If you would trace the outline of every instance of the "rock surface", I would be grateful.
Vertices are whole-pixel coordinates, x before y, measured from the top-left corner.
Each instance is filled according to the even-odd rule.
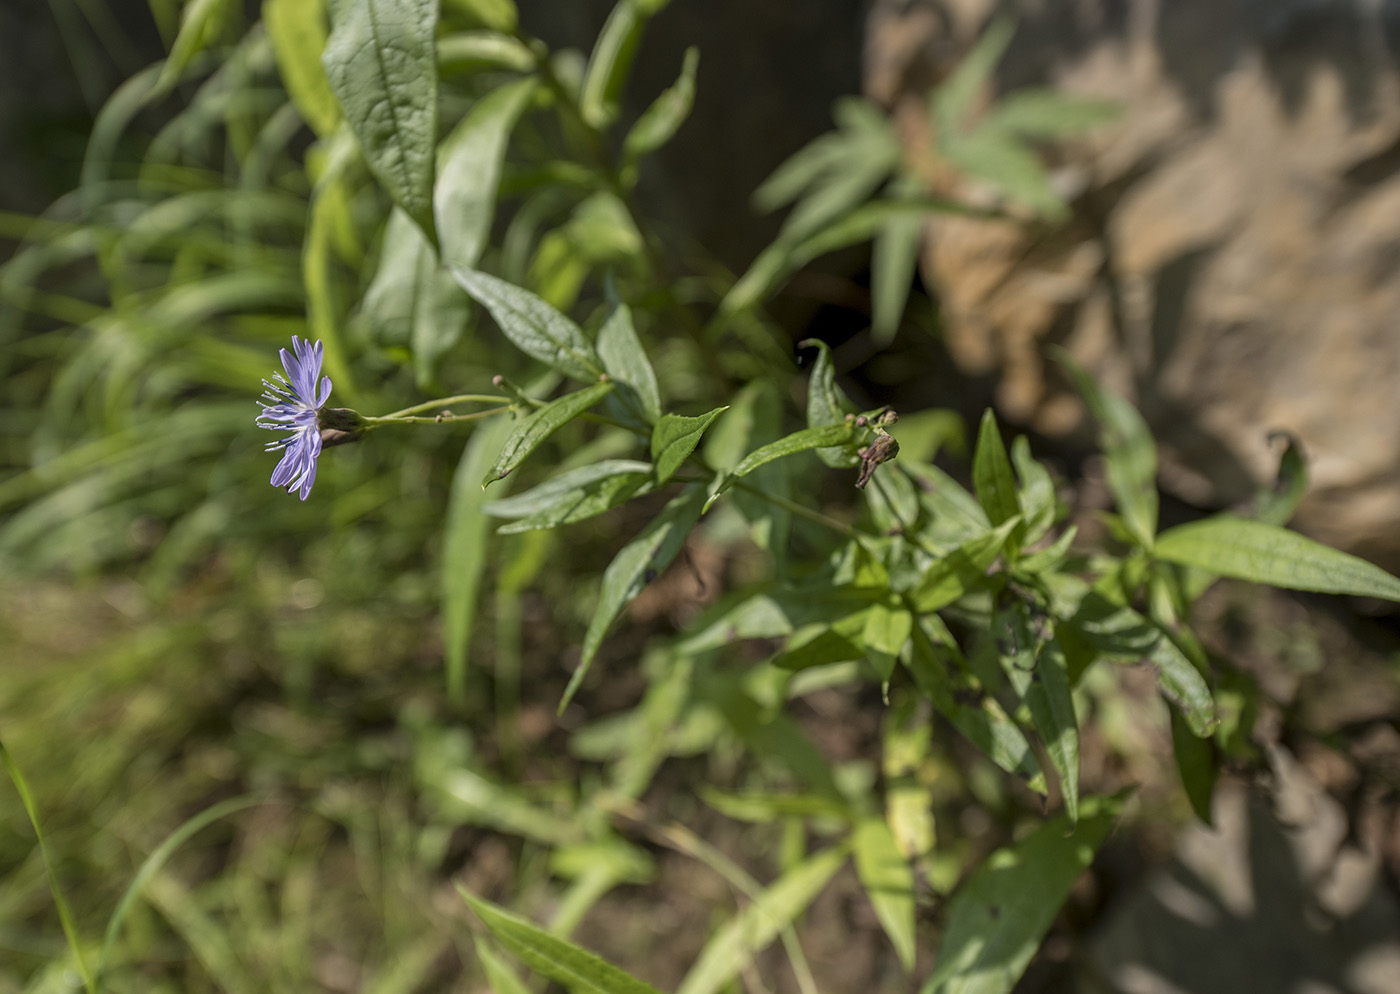
[[[1019,27],[997,74],[999,92],[1034,83],[1124,104],[1120,120],[1053,152],[1061,186],[1072,193],[1073,219],[1047,231],[980,219],[941,217],[930,222],[921,268],[940,300],[948,347],[966,373],[1000,372],[998,403],[1008,417],[1049,434],[1088,437],[1080,407],[1045,356],[1047,344],[1061,343],[1108,384],[1138,403],[1163,446],[1162,485],[1199,506],[1224,506],[1247,499],[1272,476],[1278,459],[1267,434],[1284,429],[1298,438],[1311,459],[1313,486],[1294,523],[1315,536],[1393,567],[1400,566],[1400,146],[1400,2],[1216,0],[876,0],[867,35],[865,91],[907,121],[923,117],[923,93],[951,70],[994,13],[1011,13]]]

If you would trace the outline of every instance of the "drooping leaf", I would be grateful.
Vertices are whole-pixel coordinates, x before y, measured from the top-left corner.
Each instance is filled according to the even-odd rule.
[[[373,174],[394,201],[433,239],[432,207],[438,90],[434,40],[438,11],[438,0],[339,0],[332,7],[332,28],[322,59],[326,75]]]
[[[330,88],[321,60],[329,34],[325,0],[263,0],[262,21],[272,46],[283,84],[299,113],[319,138],[326,138],[334,132],[341,119],[340,106]]]
[[[1371,563],[1271,524],[1228,516],[1218,516],[1174,527],[1161,534],[1153,553],[1160,560],[1203,569],[1215,574],[1288,589],[1373,597],[1400,602],[1400,580]]]
[[[807,405],[807,420],[809,429],[841,424],[845,422],[850,403],[835,382],[835,371],[828,344],[816,339],[809,339],[799,342],[799,347],[815,347],[819,351],[810,376]],[[835,446],[818,449],[818,455],[826,465],[837,468],[857,465],[860,459],[854,454]]]
[[[504,477],[519,464],[558,428],[573,420],[597,403],[613,389],[612,382],[603,382],[575,391],[544,405],[519,421],[507,437],[495,462],[482,480],[482,488]]]
[[[557,937],[483,899],[477,897],[459,886],[458,892],[502,944],[530,968],[545,977],[558,983],[572,994],[661,994],[656,989],[571,942]]]
[[[628,132],[623,145],[624,156],[631,162],[665,145],[678,131],[689,115],[694,101],[699,55],[699,49],[692,45],[686,51],[681,72],[676,82],[669,88],[662,92],[640,117]]]
[[[659,390],[654,370],[636,333],[629,306],[619,301],[615,303],[598,331],[597,352],[605,371],[617,386],[616,401],[637,426],[651,428],[661,416]]]
[[[1217,753],[1214,738],[1198,738],[1174,708],[1171,712],[1171,726],[1173,753],[1180,779],[1193,810],[1206,825],[1212,825],[1212,798],[1219,770]]]
[[[908,861],[904,858],[886,821],[880,817],[867,817],[858,822],[852,834],[852,847],[855,865],[863,887],[906,972],[913,971],[915,956],[915,926],[914,877]]]
[[[604,572],[598,604],[586,632],[579,665],[572,676],[559,705],[560,712],[566,707],[586,675],[606,633],[627,603],[634,599],[649,582],[664,571],[678,552],[700,516],[705,490],[697,485],[691,485],[670,501],[662,512],[647,525],[640,534],[620,550]]]
[[[494,215],[501,168],[511,131],[534,92],[535,82],[532,77],[501,86],[478,101],[442,143],[438,153],[437,176],[433,192],[433,210],[444,263],[468,269],[475,267],[488,240]]]
[[[662,415],[651,435],[651,451],[658,485],[663,484],[677,471],[694,450],[707,428],[727,409],[726,405],[696,417],[685,417],[669,413]]]
[[[774,941],[780,930],[806,909],[846,861],[847,853],[844,847],[837,846],[824,850],[792,869],[722,927],[709,941],[677,990],[677,994],[716,994],[751,961],[754,955]]]
[[[504,334],[526,354],[577,380],[593,384],[603,372],[601,361],[577,325],[535,294],[481,271],[454,266],[450,270],[460,285],[491,313]]]
[[[513,428],[508,417],[499,417],[475,430],[464,449],[453,479],[444,531],[441,580],[444,653],[447,673],[448,701],[458,707],[465,701],[465,680],[470,640],[476,614],[478,594],[489,551],[488,533],[489,521],[483,510],[486,499],[478,482]]]
[[[1054,819],[1014,846],[991,854],[955,896],[948,910],[948,924],[933,973],[921,990],[921,994],[1009,994],[1024,971],[1077,880],[1117,821],[1123,801],[1116,798],[1089,798],[1082,804],[1080,821],[1071,833],[1067,818]]]

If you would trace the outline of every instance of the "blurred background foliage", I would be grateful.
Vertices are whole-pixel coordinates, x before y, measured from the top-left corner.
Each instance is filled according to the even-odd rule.
[[[603,564],[657,507],[631,505],[579,528],[508,535],[486,546],[476,623],[445,632],[440,610],[449,494],[471,432],[461,426],[413,430],[328,452],[307,504],[265,485],[273,463],[252,425],[258,385],[291,335],[336,338],[353,363],[329,368],[341,401],[373,414],[532,371],[462,304],[459,322],[426,326],[375,300],[375,275],[390,272],[385,196],[333,137],[334,107],[310,121],[290,102],[264,23],[277,4],[55,1],[0,10],[4,71],[0,310],[0,738],[30,786],[78,932],[110,991],[400,991],[509,989],[451,884],[502,897],[559,933],[577,936],[664,988],[674,988],[736,896],[796,865],[808,837],[833,836],[847,814],[800,790],[823,776],[857,808],[879,778],[907,783],[939,845],[924,866],[918,934],[936,933],[945,895],[981,856],[1043,820],[1028,795],[908,701],[885,712],[876,687],[796,686],[790,723],[777,692],[737,664],[713,675],[677,713],[683,678],[647,639],[687,628],[726,590],[763,577],[770,566],[737,517],[718,514],[607,643],[614,663],[556,720]],[[792,342],[808,337],[848,343],[844,363],[857,404],[919,410],[900,442],[966,475],[963,413],[981,404],[989,384],[957,379],[937,339],[937,306],[913,284],[920,202],[884,118],[855,98],[825,109],[859,87],[854,43],[804,51],[803,38],[862,11],[851,3],[772,25],[797,111],[770,115],[772,141],[745,149],[713,202],[683,198],[687,148],[634,164],[635,191],[597,189],[571,166],[581,137],[528,110],[511,140],[488,257],[496,271],[575,315],[599,318],[606,270],[628,300],[648,292],[638,328],[674,406],[699,411],[727,401],[732,383],[767,377],[747,404],[788,413],[802,405]],[[1148,681],[1096,670],[1081,692],[1094,721],[1084,745],[1084,779],[1099,794],[1139,783],[1137,834],[1119,842],[1097,890],[1076,891],[1069,925],[1093,918],[1116,884],[1165,851],[1190,810],[1171,773],[1168,715]],[[0,992],[71,990],[76,985],[40,847],[10,784],[0,787]],[[847,869],[778,947],[756,963],[782,989],[906,990],[877,917]],[[530,53],[481,39],[506,26],[508,4],[461,0],[443,4],[441,135]],[[1054,221],[1066,207],[1020,143],[1027,135],[1008,109],[967,126],[952,163],[1002,178],[998,209]],[[560,79],[577,82],[605,9],[525,4],[522,32],[549,42]],[[1286,617],[1282,671],[1302,679],[1354,636],[1316,603]],[[636,83],[613,113],[629,123],[694,59],[662,44],[639,55]],[[764,57],[762,29],[724,49],[723,24],[695,28],[704,78]],[[621,446],[616,435],[575,422],[550,441],[563,467],[605,456]],[[1070,451],[1060,460],[1062,493],[1088,523],[1103,487]],[[1228,637],[1257,616],[1237,591],[1213,601]],[[937,106],[950,131],[961,127],[980,77]],[[844,230],[828,226],[879,188],[888,203]],[[724,106],[696,104],[697,141],[724,131]],[[199,51],[181,52],[181,18],[207,17]],[[791,485],[840,504],[814,465]],[[447,694],[444,659],[465,652],[461,692]],[[1029,982],[1051,988],[1069,969],[1052,958]],[[981,54],[985,75],[1007,41],[994,33]],[[699,327],[685,314],[695,306],[731,318]],[[783,105],[784,91],[756,90],[748,101]],[[747,203],[766,210],[797,201],[782,225]],[[121,900],[144,865],[140,900]],[[794,545],[820,545],[796,522]],[[1062,125],[1100,120],[1102,106]]]

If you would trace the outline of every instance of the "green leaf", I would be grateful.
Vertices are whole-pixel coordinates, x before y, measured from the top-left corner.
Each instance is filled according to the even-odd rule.
[[[598,604],[586,632],[579,665],[572,676],[559,705],[561,713],[578,689],[587,673],[607,631],[625,606],[639,594],[643,588],[664,570],[679,551],[700,516],[705,490],[692,484],[671,500],[659,515],[648,524],[640,534],[619,551],[604,573]]]
[[[1012,446],[1011,457],[1021,484],[1019,499],[1027,524],[1025,543],[1029,545],[1043,537],[1054,522],[1056,510],[1056,495],[1053,481],[1048,471],[1032,456],[1025,436],[1017,436]]]
[[[1263,522],[1281,527],[1286,525],[1307,492],[1310,476],[1307,459],[1297,440],[1286,432],[1272,432],[1269,437],[1270,443],[1282,438],[1286,444],[1280,456],[1279,467],[1274,484],[1258,495],[1256,508],[1252,517]]]
[[[1065,817],[1048,822],[1014,847],[999,850],[988,857],[950,903],[946,930],[933,973],[921,990],[921,994],[1009,994],[1024,971],[1077,880],[1117,821],[1123,801],[1116,798],[1090,798],[1083,803],[1080,822],[1073,830]]]
[[[1369,562],[1274,525],[1230,516],[1218,516],[1172,528],[1161,534],[1153,551],[1157,559],[1206,570],[1214,574],[1289,589],[1373,597],[1400,602],[1400,580]]]
[[[451,271],[460,285],[491,313],[504,334],[526,354],[577,380],[594,383],[602,373],[601,363],[592,346],[575,323],[539,297],[529,291],[477,270],[452,266]]]
[[[1136,410],[1125,399],[1102,389],[1063,349],[1055,349],[1055,358],[1073,379],[1092,415],[1100,425],[1099,443],[1105,454],[1107,479],[1119,510],[1135,540],[1144,548],[1152,549],[1157,526],[1159,500],[1156,485],[1157,454],[1154,440],[1146,424]]]
[[[727,405],[696,417],[685,417],[668,413],[661,417],[652,433],[651,440],[651,452],[655,468],[657,485],[664,484],[679,469],[694,450],[706,430],[720,414],[727,410]]]
[[[906,972],[913,971],[915,954],[915,922],[914,879],[911,867],[900,851],[889,825],[881,817],[867,817],[858,822],[852,834],[852,847],[856,869],[868,897]]]
[[[865,651],[847,637],[826,625],[815,626],[815,635],[805,631],[795,632],[783,650],[771,660],[771,665],[781,669],[794,671],[831,663],[862,659]]]
[[[996,528],[969,539],[931,565],[918,585],[908,596],[911,603],[920,614],[938,610],[954,602],[970,590],[977,589],[985,584],[987,570],[1003,549],[1012,533],[1022,522],[1018,516],[1009,519]]]
[[[689,115],[693,106],[699,57],[699,49],[692,45],[686,50],[681,72],[676,82],[657,97],[627,133],[623,146],[624,157],[631,162],[667,144],[676,133]]]
[[[1025,700],[1049,757],[1059,776],[1065,812],[1071,824],[1078,821],[1079,767],[1079,734],[1068,674],[1068,666],[1063,649],[1053,638],[1041,646],[1035,661],[1035,677],[1025,692]]]
[[[647,473],[639,475],[627,474],[600,479],[574,492],[576,496],[568,500],[562,499],[552,508],[519,519],[497,529],[497,533],[502,535],[555,527],[589,519],[620,505],[650,490],[651,473],[649,468]]]
[[[321,60],[328,36],[325,0],[263,0],[262,21],[271,43],[283,84],[301,116],[316,135],[323,139],[334,133],[341,120],[340,106],[330,88]]]
[[[847,851],[839,846],[827,849],[793,868],[727,923],[712,937],[675,994],[716,994],[748,965],[755,954],[773,942],[781,930],[806,909],[846,861]]]
[[[842,422],[815,428],[803,429],[761,447],[748,455],[725,477],[717,491],[710,496],[706,508],[739,480],[770,462],[785,456],[815,449],[822,450],[826,447],[850,442],[854,433],[854,425]]]
[[[449,703],[458,708],[465,702],[465,679],[470,641],[476,613],[478,595],[487,559],[489,522],[483,511],[485,499],[478,481],[513,428],[509,417],[500,417],[475,430],[465,447],[455,473],[449,498],[443,542],[441,583],[444,649]]]
[[[961,127],[974,105],[974,100],[990,80],[992,73],[1010,42],[1016,28],[1010,18],[1002,17],[993,21],[983,33],[981,38],[948,79],[937,88],[932,97],[932,108],[935,120],[935,134],[942,135]]]
[[[1067,207],[1050,182],[1048,174],[1038,157],[1014,137],[984,126],[971,134],[948,136],[941,147],[944,156],[966,174],[995,188],[1010,200],[1019,203],[1052,220],[1062,220],[1067,213]]]
[[[571,942],[554,936],[525,920],[473,895],[459,885],[458,892],[502,944],[531,969],[576,994],[661,994],[656,989]]]
[[[989,407],[983,414],[974,459],[973,472],[974,486],[979,502],[994,527],[1021,513],[1011,465],[993,413]]]
[[[1072,97],[1049,89],[1029,88],[1010,93],[1000,100],[987,116],[986,125],[1027,138],[1053,138],[1087,131],[1097,125],[1113,121],[1121,116],[1124,108],[1119,103]]]
[[[845,423],[850,404],[843,391],[837,386],[829,345],[817,339],[807,339],[798,343],[800,347],[814,347],[818,349],[818,355],[810,376],[807,405],[807,419],[809,429]],[[855,466],[859,461],[857,456],[839,447],[819,448],[818,455],[826,465],[837,468]]]
[[[1210,735],[1218,723],[1210,690],[1197,668],[1160,628],[1131,608],[1114,604],[1096,592],[1090,592],[1082,600],[1077,611],[1069,621],[1072,628],[1082,633],[1097,651],[1121,661],[1147,660],[1154,668],[1161,691],[1183,714],[1195,735],[1202,737]]]
[[[1200,738],[1195,736],[1183,718],[1174,708],[1171,712],[1171,725],[1173,752],[1179,776],[1193,810],[1203,823],[1212,825],[1212,802],[1214,789],[1219,772],[1217,752],[1213,738]]]
[[[228,27],[238,7],[232,0],[189,0],[183,7],[179,32],[161,71],[154,90],[151,95],[153,99],[168,93],[179,81],[195,57],[218,40]]]
[[[370,323],[372,340],[383,347],[410,348],[419,385],[432,383],[440,359],[459,341],[471,315],[469,299],[447,272],[438,266],[436,252],[420,228],[399,208],[394,208],[386,225],[378,269],[365,295],[361,314]]]
[[[636,0],[618,0],[608,17],[595,43],[580,90],[579,105],[584,120],[594,129],[602,129],[612,124],[618,116],[621,94],[630,72],[635,53],[648,17]]]
[[[901,657],[920,691],[953,726],[996,765],[1026,783],[1030,789],[1044,796],[1047,788],[1045,778],[1023,733],[991,696],[973,682],[945,627],[936,615],[925,615],[913,629],[910,652]]]
[[[639,426],[654,426],[661,414],[659,391],[654,370],[636,333],[629,307],[618,300],[613,306],[597,333],[597,353],[607,374],[617,385],[616,398]]]
[[[651,463],[634,460],[603,460],[561,474],[517,496],[494,501],[485,505],[485,512],[493,517],[512,518],[527,518],[573,505],[587,496],[594,485],[603,481],[621,479],[638,482],[651,478],[653,470]]]
[[[456,9],[486,27],[502,32],[514,32],[518,23],[518,14],[514,0],[444,0],[444,5]]]
[[[706,464],[727,473],[737,466],[746,454],[782,437],[783,399],[777,386],[771,379],[754,379],[732,398],[730,408],[706,434],[703,449]],[[791,464],[777,464],[758,469],[751,485],[763,496],[740,489],[735,495],[735,505],[750,524],[753,541],[774,556],[779,573],[788,558],[792,511],[767,498],[772,496],[780,501],[791,501],[793,488]]]
[[[337,0],[333,7],[333,26],[322,59],[327,79],[341,105],[372,173],[392,198],[433,239],[432,203],[438,91],[434,42],[438,11],[438,0]]]
[[[478,101],[442,144],[438,154],[437,177],[433,192],[433,207],[443,262],[466,269],[475,267],[489,238],[494,215],[502,164],[510,134],[534,92],[536,80],[528,78],[499,87]]]
[[[532,994],[529,988],[490,947],[489,941],[474,935],[475,950],[493,994]]]
[[[517,423],[506,440],[495,462],[482,481],[483,490],[493,482],[502,479],[558,428],[573,420],[597,403],[613,389],[612,382],[602,382],[570,393],[537,409]]]
[[[879,346],[886,346],[894,339],[911,290],[926,222],[924,217],[914,212],[890,218],[876,233],[872,249],[871,274],[872,318],[871,334],[873,342]]]
[[[495,31],[467,31],[440,36],[437,41],[437,56],[440,73],[445,75],[472,72],[484,69],[501,69],[513,72],[527,72],[537,67],[536,57],[526,44],[514,36]]]

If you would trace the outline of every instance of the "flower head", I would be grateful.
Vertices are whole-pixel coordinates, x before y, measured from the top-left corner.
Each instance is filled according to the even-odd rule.
[[[272,473],[271,484],[298,493],[302,501],[308,497],[316,476],[316,461],[323,447],[317,415],[328,399],[332,388],[331,379],[320,376],[324,345],[318,340],[313,344],[292,336],[293,350],[280,349],[280,356],[286,375],[274,373],[275,382],[263,379],[262,410],[256,422],[258,427],[292,433],[265,446],[267,451],[284,450],[284,454]]]

